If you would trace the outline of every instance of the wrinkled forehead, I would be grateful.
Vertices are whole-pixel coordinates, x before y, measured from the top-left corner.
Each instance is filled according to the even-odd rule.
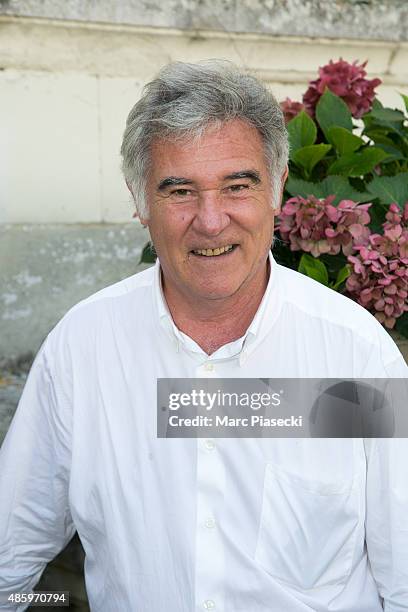
[[[154,138],[150,147],[149,158],[149,175],[156,178],[160,175],[166,174],[173,176],[183,175],[187,173],[209,173],[213,176],[223,175],[252,167],[261,173],[267,169],[267,162],[263,140],[257,129],[245,121],[236,119],[222,124],[211,124],[197,133],[187,133],[176,136],[162,136]]]

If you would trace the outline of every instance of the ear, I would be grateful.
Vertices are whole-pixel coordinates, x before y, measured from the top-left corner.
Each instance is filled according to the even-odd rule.
[[[147,228],[148,226],[148,220],[140,217],[139,213],[136,211],[135,211],[132,216],[132,218],[139,218],[140,221],[144,228]],[[126,184],[129,191],[132,197],[132,198],[134,202],[134,196],[131,187],[130,183],[126,180]]]
[[[141,223],[144,229],[148,228],[149,224],[149,222],[147,218],[141,217],[137,211],[135,211],[132,216],[134,218],[139,218],[139,220]]]
[[[145,219],[140,217],[139,213],[136,211],[135,211],[132,216],[132,218],[137,219],[140,221],[144,228],[145,230],[148,226],[148,221]]]

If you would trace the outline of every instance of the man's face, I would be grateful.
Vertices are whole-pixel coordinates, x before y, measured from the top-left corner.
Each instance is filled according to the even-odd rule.
[[[260,283],[265,282],[266,260],[273,236],[274,218],[279,209],[272,209],[273,194],[261,136],[255,128],[240,120],[232,120],[218,129],[209,129],[196,141],[183,140],[179,141],[161,140],[154,142],[151,151],[151,167],[147,190],[147,201],[151,217],[141,222],[147,224],[162,267],[165,289],[182,298],[205,300],[224,299],[244,291],[251,291]]]

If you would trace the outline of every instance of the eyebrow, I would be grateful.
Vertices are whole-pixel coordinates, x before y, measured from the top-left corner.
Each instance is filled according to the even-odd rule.
[[[258,184],[261,182],[261,178],[259,172],[255,170],[243,170],[231,174],[224,177],[224,180],[228,180],[243,179],[247,178],[251,180],[254,184]]]
[[[189,185],[193,184],[193,181],[189,179],[182,177],[176,177],[172,176],[164,179],[159,182],[158,186],[158,190],[160,191],[164,191],[167,187],[171,186],[184,185]]]
[[[259,172],[255,170],[242,170],[230,174],[224,177],[223,180],[230,180],[243,179],[247,178],[251,180],[254,184],[258,184],[261,182],[261,178]],[[180,177],[170,176],[160,181],[158,185],[158,191],[164,191],[168,186],[189,185],[193,184],[193,181],[184,177]]]

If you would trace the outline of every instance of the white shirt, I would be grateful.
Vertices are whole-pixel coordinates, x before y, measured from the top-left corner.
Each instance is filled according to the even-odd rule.
[[[34,364],[16,414],[0,453],[0,593],[26,592],[35,586],[47,562],[61,550],[77,529],[86,553],[85,576],[91,609],[95,612],[186,612],[212,610],[216,612],[376,612],[382,610],[380,594],[387,612],[408,611],[408,445],[406,440],[318,439],[157,439],[156,434],[156,378],[179,377],[330,377],[407,377],[407,367],[391,338],[370,314],[350,300],[297,273],[276,264],[271,257],[271,276],[263,301],[244,338],[220,348],[209,358],[195,342],[175,328],[161,292],[159,265],[105,289],[73,308],[49,335]],[[1,610],[16,610],[3,604]]]

